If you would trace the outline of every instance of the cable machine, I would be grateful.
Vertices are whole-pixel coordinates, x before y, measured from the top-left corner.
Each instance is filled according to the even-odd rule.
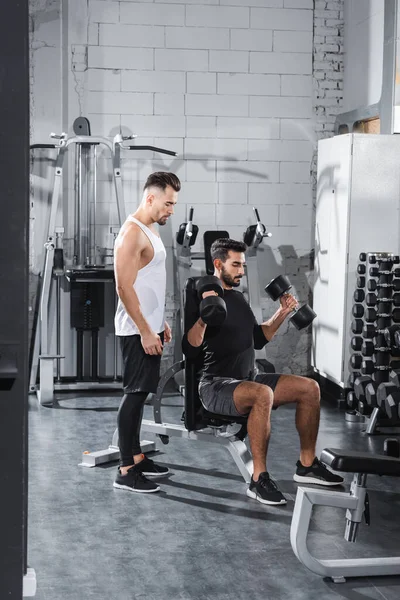
[[[117,341],[115,335],[113,343],[113,373],[111,377],[99,376],[99,332],[105,323],[105,284],[114,284],[113,264],[103,265],[97,252],[96,229],[98,208],[97,203],[97,169],[99,149],[107,149],[112,163],[112,178],[117,205],[119,228],[110,228],[115,237],[126,218],[121,177],[121,150],[147,150],[176,157],[175,151],[149,146],[129,145],[136,135],[124,136],[119,132],[112,141],[104,137],[92,136],[88,119],[79,116],[73,124],[74,136],[50,134],[55,144],[33,144],[31,150],[49,148],[57,150],[54,181],[50,204],[50,213],[44,259],[41,271],[41,284],[38,322],[34,335],[34,341],[31,359],[30,391],[37,393],[40,404],[44,405],[53,403],[55,391],[82,390],[119,388],[121,384],[118,369]],[[64,249],[64,227],[56,227],[56,220],[63,188],[64,162],[68,147],[73,147],[75,151],[74,247],[72,260],[66,261]],[[67,357],[62,354],[61,323],[68,313],[63,310],[62,289],[69,293],[70,307],[69,322],[75,333],[76,357],[75,374],[71,377],[61,377],[61,361]],[[55,301],[56,353],[52,352],[51,329],[51,309],[52,285],[55,281]],[[90,340],[90,359],[88,370],[85,351]],[[114,293],[114,310],[116,298]]]

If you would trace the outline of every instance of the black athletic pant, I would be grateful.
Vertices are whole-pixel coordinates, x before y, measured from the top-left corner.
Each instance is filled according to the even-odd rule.
[[[134,393],[126,393],[123,397],[119,409],[117,419],[119,437],[120,459],[120,466],[128,466],[133,464],[133,456],[141,454],[140,439],[140,431],[143,413],[144,404],[148,394],[144,392],[138,392]]]
[[[140,335],[120,336],[120,340],[123,362],[123,386],[124,394],[119,408],[117,421],[119,434],[120,466],[128,466],[133,464],[133,455],[141,454],[140,441],[140,429],[142,420],[144,403],[148,393],[156,393],[160,371],[161,355],[150,355],[145,353],[141,343]],[[162,342],[164,339],[164,332],[159,333]]]

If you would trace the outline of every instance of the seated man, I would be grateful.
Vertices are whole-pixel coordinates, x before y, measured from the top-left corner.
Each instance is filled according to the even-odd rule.
[[[329,471],[315,456],[315,450],[320,414],[320,392],[318,384],[314,380],[298,376],[273,373],[256,374],[254,348],[261,349],[271,340],[281,324],[297,305],[297,300],[289,293],[280,298],[280,307],[268,321],[258,325],[251,309],[241,292],[235,290],[244,274],[246,244],[226,238],[217,240],[211,245],[211,256],[215,267],[214,275],[221,280],[224,290],[224,298],[227,309],[227,318],[220,328],[208,326],[199,318],[199,312],[188,315],[187,326],[183,341],[183,351],[188,358],[195,358],[200,351],[204,351],[204,361],[199,386],[200,399],[207,410],[213,413],[235,417],[248,415],[247,426],[253,460],[253,473],[247,495],[265,504],[286,504],[286,499],[268,474],[266,461],[270,431],[271,410],[288,403],[296,403],[296,426],[300,440],[300,456],[294,478],[296,482],[309,483],[331,486],[342,484],[343,478]],[[204,292],[203,297],[216,292]]]

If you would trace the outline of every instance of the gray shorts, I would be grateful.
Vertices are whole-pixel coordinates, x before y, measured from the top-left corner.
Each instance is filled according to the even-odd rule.
[[[199,395],[204,408],[208,411],[217,414],[236,417],[243,415],[237,411],[233,398],[234,391],[239,384],[246,380],[239,380],[231,378],[217,377],[199,382]],[[260,373],[255,376],[253,381],[266,385],[274,390],[281,375],[277,373]]]

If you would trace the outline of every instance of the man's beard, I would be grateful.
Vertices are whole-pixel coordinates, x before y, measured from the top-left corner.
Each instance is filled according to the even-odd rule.
[[[168,220],[169,219],[164,217],[162,218],[158,221],[157,222],[158,225],[162,226],[166,225],[166,224]]]
[[[221,271],[221,278],[224,283],[228,286],[232,287],[236,287],[240,286],[240,282],[241,276],[238,276],[238,279],[234,278],[227,273],[226,269],[222,266]]]

